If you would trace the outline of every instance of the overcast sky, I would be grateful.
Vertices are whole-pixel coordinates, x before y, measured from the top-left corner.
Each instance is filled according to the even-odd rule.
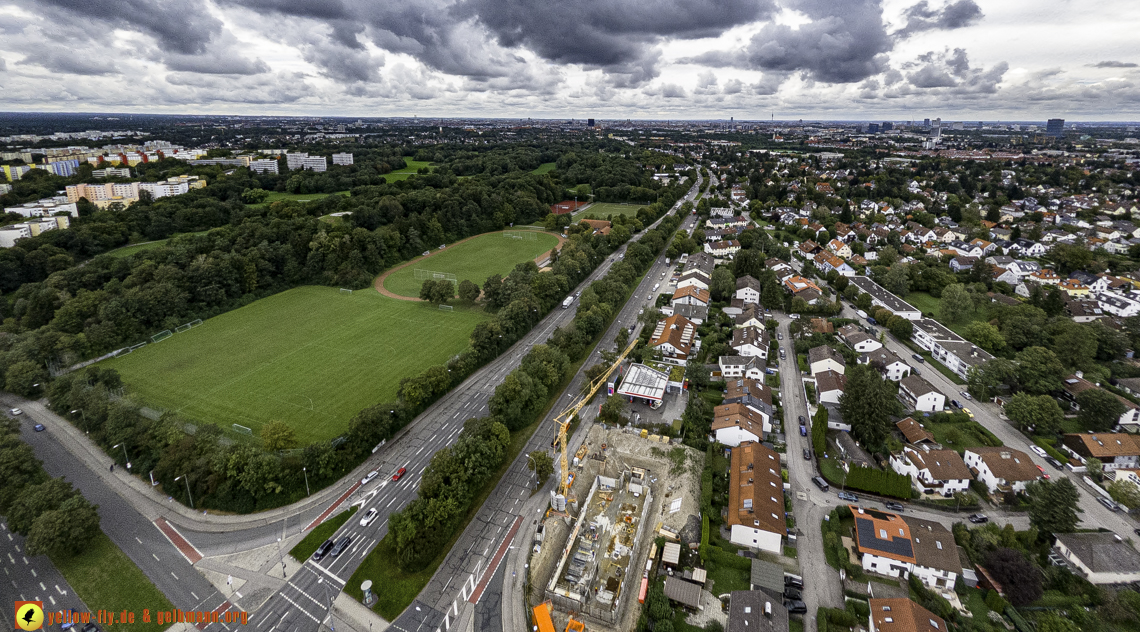
[[[1036,120],[1140,120],[1140,2],[1132,0],[575,0],[23,0],[0,0],[0,110],[391,116],[451,116],[615,118],[857,119]]]

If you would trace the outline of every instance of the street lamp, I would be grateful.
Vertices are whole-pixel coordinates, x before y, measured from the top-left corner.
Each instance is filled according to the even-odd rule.
[[[188,483],[188,478],[184,475],[174,478],[175,481],[182,479],[186,479],[184,481],[186,486],[190,503],[192,509],[194,509],[194,505],[192,499],[192,497]]]
[[[84,421],[85,433],[89,434],[89,430],[88,425],[86,421],[85,411],[81,409],[70,410],[70,414],[74,414],[79,413]]]
[[[536,483],[536,491],[537,489],[538,480],[537,473],[537,462],[530,454],[526,454],[527,458],[533,465],[533,469],[532,471],[535,477]]]
[[[126,466],[129,471],[131,468],[131,464],[125,447],[125,443],[121,443],[113,446],[112,445],[112,449],[122,447],[124,452],[124,457],[126,462]]]
[[[307,496],[310,495],[309,483],[307,479],[307,467],[303,465],[303,472],[305,479],[306,484]]]
[[[333,619],[332,608],[332,601],[328,591],[328,585],[323,583],[323,578],[318,578],[318,583],[324,586],[327,602],[328,600],[328,610],[329,626],[331,631],[335,632],[335,620]]]

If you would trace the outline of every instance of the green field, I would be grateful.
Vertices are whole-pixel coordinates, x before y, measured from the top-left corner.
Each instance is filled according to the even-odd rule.
[[[166,629],[169,625],[159,625],[152,619],[150,623],[142,622],[141,617],[144,608],[152,612],[170,611],[173,607],[164,595],[142,572],[137,565],[120,550],[107,536],[100,532],[80,554],[73,557],[53,557],[52,561],[85,604],[93,611],[101,609],[113,612],[127,611],[136,613],[135,623],[114,624],[113,629],[129,632],[159,632]]]
[[[124,258],[146,250],[157,248],[164,245],[174,238],[183,235],[191,235],[206,234],[209,230],[196,232],[179,234],[167,239],[158,240],[125,246],[109,251],[104,254],[117,258]]]
[[[420,168],[429,167],[431,163],[424,161],[418,161],[405,159],[407,166],[403,169],[397,170],[383,175],[387,182],[393,182],[407,179],[409,176],[417,174]]]
[[[429,257],[422,257],[388,276],[384,282],[384,287],[391,292],[403,296],[417,297],[424,281],[415,279],[415,269],[421,268],[433,271],[455,274],[458,281],[469,279],[482,286],[487,277],[497,273],[505,276],[519,263],[531,260],[557,246],[557,238],[550,234],[537,231],[527,231],[535,233],[535,241],[509,238],[502,233],[489,233],[446,248],[442,251],[437,250]]]
[[[396,398],[399,380],[442,362],[466,348],[475,325],[490,316],[475,310],[443,312],[426,303],[402,301],[381,296],[369,287],[347,295],[334,288],[308,286],[289,290],[205,321],[202,325],[126,355],[106,361],[105,366],[119,370],[132,398],[143,404],[176,412],[189,419],[213,422],[227,429],[236,423],[257,431],[270,420],[282,420],[295,429],[301,445],[341,435],[353,415],[367,406]]]
[[[635,217],[638,210],[649,205],[639,203],[635,204],[603,203],[595,203],[574,214],[574,220],[582,219],[589,214],[601,219],[605,219],[611,215],[623,215],[631,217]]]
[[[547,173],[555,169],[557,164],[552,162],[550,163],[543,163],[537,168],[531,171],[530,173],[539,175]]]
[[[270,192],[268,196],[264,202],[250,206],[257,207],[270,204],[276,201],[281,201],[285,200],[301,202],[305,202],[318,200],[330,195],[340,195],[347,196],[351,193],[347,191],[340,191],[329,194],[323,193],[300,193]]]
[[[289,554],[296,560],[303,563],[316,552],[322,543],[333,536],[341,526],[347,522],[358,510],[359,506],[353,505],[346,511],[340,513],[326,520],[315,528],[290,550]]]

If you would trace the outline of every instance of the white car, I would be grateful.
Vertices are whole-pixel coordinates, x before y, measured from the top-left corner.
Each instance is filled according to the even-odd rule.
[[[22,414],[23,411],[19,408],[14,408],[10,411],[13,416]]]
[[[963,398],[967,400],[971,400],[972,398],[970,394],[966,391],[963,391],[959,393]]]
[[[366,485],[373,480],[379,475],[379,471],[370,471],[361,481],[361,486]]]
[[[1030,450],[1034,453],[1043,458],[1048,456],[1047,452],[1041,447],[1036,445],[1030,446]]]
[[[364,527],[368,526],[375,520],[378,515],[378,511],[375,507],[367,511],[364,515],[360,521],[360,526]]]

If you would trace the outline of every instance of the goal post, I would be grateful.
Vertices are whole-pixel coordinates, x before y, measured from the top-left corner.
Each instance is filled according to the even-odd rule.
[[[536,231],[520,231],[504,231],[504,237],[509,238],[518,239],[528,241],[534,241],[537,239],[536,235]]]
[[[454,307],[449,305],[441,304],[438,306],[440,311],[454,311]]]
[[[458,285],[458,281],[456,275],[452,273],[431,270],[420,268],[414,268],[415,280],[443,280],[452,282],[454,284]]]
[[[341,288],[340,287],[339,292],[343,294],[343,293],[352,294],[354,290],[346,288]]]
[[[152,342],[156,343],[166,339],[172,336],[174,334],[169,330],[165,330],[158,333],[151,337]]]
[[[253,433],[250,428],[234,423],[236,424],[232,424],[232,429],[236,432],[240,434],[247,435],[252,435]]]

